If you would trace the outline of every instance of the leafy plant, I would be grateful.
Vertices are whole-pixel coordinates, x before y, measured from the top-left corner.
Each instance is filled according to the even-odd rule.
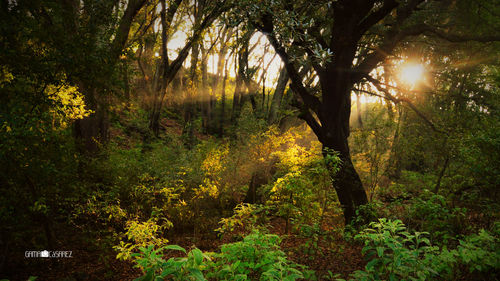
[[[383,218],[376,222],[370,223],[370,227],[360,232],[355,238],[364,240],[365,246],[362,251],[370,260],[366,266],[364,271],[357,271],[351,276],[356,280],[426,280],[436,275],[438,273],[429,265],[427,257],[435,254],[438,248],[431,246],[429,239],[425,236],[429,233],[422,233],[416,232],[412,234],[406,231],[406,228],[400,220],[388,220]]]
[[[207,254],[202,252],[198,249],[194,249],[188,253],[186,257],[180,258],[171,258],[166,262],[162,257],[162,251],[167,250],[174,250],[186,253],[185,249],[176,245],[169,245],[155,250],[153,245],[139,248],[140,252],[132,254],[137,263],[136,267],[140,267],[145,274],[136,281],[162,280],[166,279],[173,280],[206,280],[205,277],[217,280],[295,280],[304,278],[311,281],[315,279],[313,272],[306,270],[305,266],[299,265],[288,260],[284,252],[279,249],[280,238],[274,235],[255,232],[246,237],[240,242],[223,245],[220,253]]]
[[[222,218],[219,223],[220,227],[215,230],[221,234],[228,233],[234,231],[237,227],[242,227],[246,230],[249,231],[258,227],[258,225],[265,223],[267,215],[269,208],[263,205],[258,204],[254,204],[242,203],[234,208],[234,215],[228,218]]]
[[[245,237],[243,241],[223,245],[220,254],[215,254],[212,272],[206,276],[219,280],[295,280],[303,278],[310,280],[314,277],[310,271],[305,270],[305,267],[294,263],[288,260],[285,253],[279,249],[280,239],[277,235],[267,234],[263,234],[259,232],[255,232]]]
[[[356,271],[351,276],[353,280],[426,280],[439,277],[448,280],[455,280],[468,274],[476,274],[474,279],[486,279],[495,275],[500,267],[500,223],[496,223],[493,233],[483,230],[476,234],[470,235],[459,241],[458,248],[451,250],[445,248],[441,250],[436,246],[432,246],[428,238],[429,233],[423,232],[408,233],[406,226],[399,220],[388,220],[383,218],[376,222],[372,222],[369,227],[355,237],[364,241],[365,246],[362,250],[370,260],[362,271]]]
[[[411,200],[411,203],[408,208],[408,214],[405,222],[413,228],[423,231],[428,231],[434,242],[442,242],[445,244],[452,238],[464,230],[463,223],[463,219],[465,216],[466,208],[450,208],[446,202],[445,198],[441,195],[433,194],[426,190],[422,195]]]
[[[122,240],[119,245],[115,246],[114,245],[114,249],[119,252],[117,255],[117,259],[126,260],[135,255],[132,254],[135,250],[143,248],[148,245],[162,248],[168,241],[160,236],[162,229],[168,228],[173,225],[169,222],[166,223],[168,224],[158,225],[155,219],[152,218],[145,222],[139,222],[135,220],[131,220],[127,222],[127,228],[126,235],[128,242]]]
[[[187,253],[185,249],[176,245],[169,245],[155,250],[153,245],[146,247],[139,247],[140,253],[131,254],[136,257],[137,267],[141,268],[145,275],[134,280],[137,281],[148,281],[169,279],[174,280],[206,280],[201,271],[206,267],[205,259],[209,259],[208,255],[204,254],[198,249],[194,249],[188,253]],[[167,261],[163,260],[161,253],[165,250],[172,250],[181,251],[188,254],[186,257],[178,258],[171,258]]]
[[[497,222],[492,232],[484,230],[480,230],[478,234],[470,235],[459,241],[459,244],[456,249],[450,250],[444,248],[438,258],[438,262],[435,263],[436,268],[442,275],[451,280],[467,274],[477,274],[476,279],[487,279],[494,276],[500,268],[500,223]]]

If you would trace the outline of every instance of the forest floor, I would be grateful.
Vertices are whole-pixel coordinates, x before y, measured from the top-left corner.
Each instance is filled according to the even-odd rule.
[[[132,280],[142,275],[140,269],[134,267],[134,261],[123,261],[116,259],[116,253],[110,248],[97,247],[84,239],[82,235],[72,231],[60,229],[57,239],[58,249],[63,250],[72,250],[72,258],[24,258],[24,250],[12,253],[12,258],[7,260],[6,265],[7,271],[10,271],[11,280],[27,280],[29,276],[38,276],[37,280],[53,280],[72,281],[95,280]],[[323,238],[319,238],[313,247],[310,238],[306,238],[293,234],[285,234],[286,224],[285,220],[281,218],[272,218],[268,225],[270,233],[276,234],[282,237],[281,249],[286,253],[290,260],[305,265],[310,269],[315,271],[319,280],[326,280],[320,277],[328,276],[328,270],[337,273],[344,278],[354,271],[363,268],[365,264],[361,251],[362,246],[347,242],[339,236],[327,241]],[[176,244],[188,249],[196,247],[206,252],[214,252],[219,250],[222,244],[235,242],[234,237],[241,237],[245,234],[241,228],[234,231],[220,239],[213,239],[213,234],[199,235],[197,239],[186,235],[174,235],[170,240],[170,244]]]

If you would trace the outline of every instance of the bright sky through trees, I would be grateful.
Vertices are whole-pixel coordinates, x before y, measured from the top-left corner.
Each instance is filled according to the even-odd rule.
[[[256,32],[250,40],[250,45],[258,44],[249,58],[249,65],[252,67],[258,65],[265,51],[263,67],[260,67],[256,76],[256,80],[261,76],[263,68],[265,68],[269,62],[270,64],[268,70],[267,68],[265,83],[266,88],[273,86],[275,81],[278,77],[282,64],[280,59],[275,54],[273,48],[269,47],[266,50],[265,46],[268,42],[266,37],[262,36],[262,33]],[[188,36],[183,30],[180,30],[174,34],[168,44],[169,53],[169,57],[174,58],[177,56],[177,50],[183,47]],[[211,59],[207,60],[208,66],[208,72],[212,73],[216,73],[216,65],[218,58],[218,56],[216,52]],[[235,77],[236,75],[234,67],[234,62],[230,62],[233,67],[229,67],[231,77]],[[185,60],[185,67],[190,67],[190,59]],[[159,52],[155,52],[155,56],[159,57]],[[230,58],[234,60],[234,57]]]
[[[408,63],[403,65],[400,71],[399,77],[403,83],[407,84],[413,88],[422,78],[425,70],[423,65],[421,64],[412,63]]]

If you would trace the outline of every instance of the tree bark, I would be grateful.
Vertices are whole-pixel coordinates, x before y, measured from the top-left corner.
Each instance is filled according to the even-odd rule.
[[[360,93],[356,92],[356,112],[358,124],[361,129],[363,126],[362,116],[361,112],[361,108]]]
[[[278,80],[277,85],[274,92],[272,101],[270,106],[268,118],[268,124],[274,124],[277,120],[277,113],[280,108],[284,92],[288,83],[289,79],[289,77],[286,71],[286,68],[283,68],[280,73]]]
[[[212,111],[211,105],[212,105],[208,79],[208,68],[207,64],[208,60],[211,50],[206,49],[200,44],[201,50],[200,48],[202,58],[200,67],[201,73],[201,87],[199,92],[200,94],[200,100],[202,115],[202,127],[205,133],[210,133],[210,127],[212,123],[211,117],[212,115],[211,111]]]
[[[324,156],[326,157],[333,151],[337,152],[341,162],[340,170],[336,174],[332,171],[330,175],[332,182],[337,194],[340,203],[344,212],[345,224],[350,223],[354,217],[357,207],[368,203],[367,196],[359,176],[353,165],[348,144],[349,130],[350,102],[350,95],[348,99],[344,104],[344,109],[331,112],[322,112],[332,117],[327,119],[330,123],[323,122],[321,137],[319,139],[323,146]]]
[[[222,81],[221,100],[221,107],[219,125],[219,136],[223,136],[224,132],[225,118],[226,96],[226,87],[228,76],[228,64],[229,60],[225,60],[224,71],[224,76]]]
[[[195,16],[195,25],[193,30],[193,34],[179,52],[175,60],[170,62],[167,57],[168,53],[164,52],[166,60],[164,60],[165,68],[162,75],[164,87],[165,90],[181,68],[185,60],[195,45],[199,44],[199,40],[203,34],[203,31],[207,29],[215,20],[219,15],[225,11],[228,7],[226,4],[221,6],[218,6],[207,12],[203,7],[194,7],[198,10]],[[162,108],[162,104],[166,91],[161,91],[157,108],[153,110],[157,113],[151,115],[150,128],[154,128],[159,126],[159,116]],[[175,3],[171,5],[166,12],[165,29],[170,28],[172,21],[177,10],[183,0],[175,0]],[[187,119],[191,120],[190,115]],[[166,32],[166,36],[168,36],[168,32]]]
[[[76,145],[81,154],[94,155],[99,151],[101,146],[109,141],[109,122],[107,104],[103,97],[97,97],[96,91],[90,86],[89,88],[81,83],[79,89],[85,93],[85,97],[86,107],[93,112],[91,115],[82,119],[75,120],[73,133],[75,138]]]
[[[243,105],[248,98],[245,94],[250,89],[246,89],[248,85],[247,86],[248,67],[249,45],[250,38],[251,38],[255,30],[246,30],[241,39],[241,44],[237,54],[238,61],[237,66],[237,70],[235,90],[233,97],[233,106],[231,120],[234,122],[240,115],[241,109]]]

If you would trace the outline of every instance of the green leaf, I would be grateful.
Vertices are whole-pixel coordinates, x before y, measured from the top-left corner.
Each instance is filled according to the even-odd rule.
[[[182,252],[186,253],[186,250],[183,248],[177,245],[168,245],[164,247],[164,249],[171,250],[184,251]]]
[[[379,262],[378,261],[377,259],[374,259],[369,262],[367,264],[365,268],[369,271],[373,269],[375,269],[375,265]]]
[[[376,247],[376,249],[378,257],[382,257],[384,252],[384,247]]]
[[[194,255],[195,262],[198,266],[199,265],[203,262],[203,255],[201,251],[198,249],[196,248],[192,250],[193,255]]]
[[[201,271],[199,269],[195,268],[190,268],[189,271],[190,272],[192,276],[194,276],[196,280],[203,281],[205,281],[206,280],[203,275]]]
[[[148,270],[150,271],[147,271],[146,275],[143,276],[135,279],[134,281],[153,281],[154,277],[154,273],[153,270]]]

